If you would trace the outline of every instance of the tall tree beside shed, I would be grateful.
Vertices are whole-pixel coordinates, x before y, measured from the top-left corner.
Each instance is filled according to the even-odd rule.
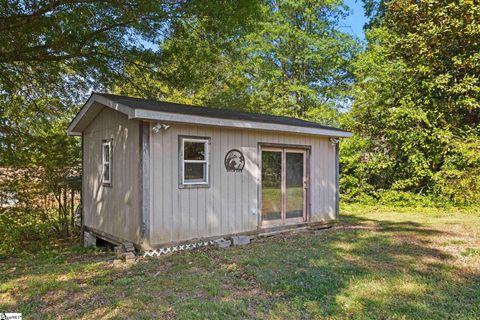
[[[360,189],[366,185],[375,190],[385,190],[406,191],[418,194],[428,194],[446,198],[462,204],[471,204],[480,194],[479,176],[480,164],[478,156],[480,129],[480,30],[480,3],[473,1],[462,1],[458,2],[426,0],[422,1],[398,0],[388,2],[384,17],[379,27],[373,27],[367,32],[368,44],[367,51],[356,60],[356,78],[355,101],[352,113],[354,130],[365,139],[365,149],[359,151],[357,158],[353,157],[343,167],[351,169],[349,175],[364,176],[363,185],[357,185]],[[364,165],[355,165],[352,161],[364,159]],[[356,185],[350,184],[350,190],[354,190]]]
[[[348,104],[353,79],[350,64],[351,59],[355,56],[359,48],[356,40],[340,29],[340,21],[347,13],[347,8],[342,1],[323,0],[319,1],[304,0],[300,1],[282,0],[263,2],[256,20],[251,22],[248,29],[244,29],[234,37],[227,37],[209,32],[208,20],[176,21],[172,37],[161,44],[159,68],[145,74],[134,68],[129,68],[127,72],[139,82],[120,84],[116,89],[117,93],[188,103],[219,106],[273,114],[304,118],[332,124],[336,121],[339,110]]]
[[[104,90],[119,81],[129,81],[124,66],[128,63],[139,69],[149,68],[156,58],[153,42],[168,38],[173,21],[191,19],[196,16],[211,19],[211,30],[220,33],[235,33],[236,29],[248,15],[255,13],[256,1],[246,0],[224,3],[220,6],[209,1],[155,1],[151,0],[93,1],[80,0],[64,1],[49,0],[33,1],[8,1],[0,2],[0,167],[20,170],[5,170],[9,172],[23,173],[26,182],[33,175],[44,191],[57,192],[69,174],[79,168],[80,148],[78,141],[65,136],[67,121],[77,109],[79,103],[91,89]],[[13,184],[0,180],[2,194],[14,194],[19,192],[33,197],[32,184]]]

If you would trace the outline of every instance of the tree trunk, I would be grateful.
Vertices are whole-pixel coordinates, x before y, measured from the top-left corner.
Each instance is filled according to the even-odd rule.
[[[70,206],[71,206],[70,210],[71,214],[71,228],[73,234],[75,219],[75,212],[74,201],[75,193],[72,187],[71,192],[71,202]]]
[[[65,231],[67,235],[69,232],[68,206],[67,192],[67,188],[65,187],[63,191],[63,195],[64,211],[64,221]]]

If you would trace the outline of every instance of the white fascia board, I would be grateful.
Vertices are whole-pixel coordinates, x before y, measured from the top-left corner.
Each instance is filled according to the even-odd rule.
[[[306,134],[333,137],[343,137],[347,138],[352,136],[351,132],[326,129],[315,128],[260,122],[217,118],[173,113],[140,109],[135,109],[133,118],[137,119],[150,120],[167,121],[172,122],[205,125],[257,130],[276,131],[302,134]]]
[[[97,102],[103,105],[111,108],[127,115],[129,119],[132,119],[134,115],[134,110],[131,108],[122,104],[113,101],[109,99],[102,96],[96,94],[92,94],[85,104],[76,116],[72,121],[68,127],[67,131],[68,135],[73,136],[79,136],[83,133],[83,129],[77,131],[77,127],[79,123],[84,117],[90,109],[95,102]]]

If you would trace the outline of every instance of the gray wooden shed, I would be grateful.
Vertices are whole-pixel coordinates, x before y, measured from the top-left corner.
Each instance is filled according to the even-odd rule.
[[[298,119],[203,107],[199,107],[106,94],[93,93],[67,129],[69,134],[82,137],[83,155],[83,219],[85,229],[97,236],[116,242],[129,241],[144,249],[160,247],[178,243],[229,235],[250,234],[281,228],[318,223],[330,223],[338,219],[338,138],[351,136],[350,132]]]

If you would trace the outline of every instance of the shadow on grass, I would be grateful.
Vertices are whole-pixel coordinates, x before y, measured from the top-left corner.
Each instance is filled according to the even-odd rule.
[[[337,227],[314,236],[288,236],[274,241],[266,240],[262,245],[266,249],[260,257],[252,252],[242,263],[245,267],[262,285],[268,291],[283,298],[276,304],[272,305],[272,314],[286,312],[285,315],[301,315],[308,318],[318,316],[366,318],[398,318],[402,317],[423,319],[456,317],[463,318],[474,318],[480,316],[480,275],[479,270],[470,270],[457,266],[453,256],[430,245],[432,237],[450,237],[456,235],[448,231],[433,229],[412,221],[400,222],[369,219],[356,216],[349,216]]]
[[[431,244],[433,238],[459,236],[446,230],[432,228],[413,221],[400,222],[346,215],[338,227],[320,232],[281,236],[257,240],[249,246],[231,248],[224,250],[204,250],[151,260],[142,260],[136,264],[115,267],[103,261],[111,257],[103,252],[69,248],[46,251],[40,254],[12,259],[1,265],[2,283],[0,290],[0,310],[23,312],[25,316],[32,315],[96,318],[100,317],[123,318],[203,318],[215,319],[236,318],[314,318],[322,317],[367,319],[402,318],[430,319],[439,318],[476,318],[480,313],[480,270],[459,265],[457,258]]]

